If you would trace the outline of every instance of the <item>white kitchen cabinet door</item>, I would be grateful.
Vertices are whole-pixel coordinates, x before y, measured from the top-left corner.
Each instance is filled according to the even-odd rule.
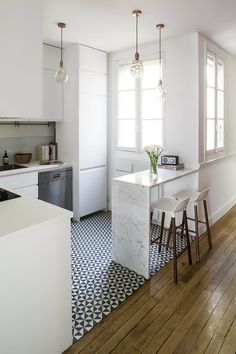
[[[17,1],[0,1],[0,26],[1,40],[0,73],[1,80],[0,91],[0,114],[1,120],[9,119],[20,120],[40,120],[42,116],[42,53],[43,31],[43,9],[41,0],[19,0]]]
[[[15,193],[19,194],[23,196],[27,196],[37,199],[38,197],[38,187],[36,184],[35,186],[31,186],[22,188],[18,188],[14,189]]]
[[[80,94],[79,118],[79,140],[80,144],[79,148],[80,160],[80,169],[85,169],[108,164],[107,163],[107,100],[106,96],[93,95],[87,94]]]
[[[1,176],[0,179],[0,183],[1,187],[13,189],[21,188],[38,185],[38,172],[29,172],[27,173],[22,173],[6,176]]]
[[[81,171],[79,181],[80,186],[79,201],[80,217],[84,216],[103,209],[107,209],[107,169],[104,165],[104,167]]]
[[[90,72],[80,70],[79,75],[79,90],[80,94],[90,94],[106,96],[107,94],[107,75]]]
[[[55,76],[55,70],[46,68],[44,68],[43,71],[43,120],[50,121],[60,121],[62,120],[63,110],[63,85],[57,83],[54,76]]]

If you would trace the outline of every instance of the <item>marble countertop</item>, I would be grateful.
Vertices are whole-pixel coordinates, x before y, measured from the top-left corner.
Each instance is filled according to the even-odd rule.
[[[33,172],[42,172],[44,171],[62,168],[72,167],[74,165],[73,164],[68,162],[64,162],[63,164],[41,165],[40,166],[39,161],[33,161],[28,164],[17,164],[20,165],[27,167],[25,168],[19,169],[15,169],[3,171],[0,171],[0,177],[11,175],[15,175],[24,173]]]
[[[157,186],[172,180],[177,179],[190,174],[197,172],[198,171],[197,167],[196,169],[184,168],[180,170],[164,169],[159,168],[158,170],[158,174],[156,175],[152,175],[149,170],[147,170],[135,173],[122,176],[121,177],[113,178],[113,181],[115,181],[134,184],[137,185],[150,188]]]
[[[23,229],[25,229],[45,222],[63,218],[72,218],[73,212],[33,198],[22,196],[22,197],[1,202],[0,203],[0,238],[8,235]]]

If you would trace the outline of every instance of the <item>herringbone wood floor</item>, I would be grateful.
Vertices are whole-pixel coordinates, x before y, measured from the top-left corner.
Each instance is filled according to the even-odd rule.
[[[211,228],[213,245],[213,249],[209,251],[205,236],[200,242],[201,252],[201,262],[188,266],[186,251],[178,260],[178,273],[179,281],[177,285],[173,283],[172,274],[172,263],[170,263],[148,281],[135,293],[80,340],[63,353],[66,354],[89,353],[98,353],[102,354],[111,353],[117,354],[130,353],[177,353],[181,354],[188,353],[207,353],[236,354],[236,207],[234,207],[219,221]],[[194,248],[195,244],[192,242],[192,252],[195,256]]]

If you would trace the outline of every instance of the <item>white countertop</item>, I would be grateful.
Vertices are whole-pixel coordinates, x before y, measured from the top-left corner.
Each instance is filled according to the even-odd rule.
[[[63,164],[41,165],[40,166],[39,161],[34,161],[28,164],[20,164],[16,163],[19,165],[26,166],[26,168],[22,168],[3,171],[0,171],[0,177],[11,175],[15,175],[24,173],[33,172],[41,172],[49,170],[57,169],[62,168],[72,167],[74,165],[73,164],[68,162],[64,162]]]
[[[156,175],[152,175],[149,170],[147,170],[135,173],[122,176],[121,177],[113,178],[114,181],[116,181],[138,185],[151,188],[162,184],[182,177],[196,172],[198,171],[198,169],[182,168],[184,169],[177,170],[167,169],[163,169],[159,168],[158,170],[158,174]]]
[[[22,196],[22,197],[6,201],[0,202],[0,238],[23,229],[27,228],[49,221],[64,218],[72,218],[73,214],[71,211],[64,209],[42,201],[33,198]]]

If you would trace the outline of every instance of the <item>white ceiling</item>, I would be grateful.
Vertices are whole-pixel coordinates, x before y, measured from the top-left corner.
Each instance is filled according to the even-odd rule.
[[[55,44],[58,43],[60,33],[56,23],[61,21],[66,22],[67,27],[64,31],[64,38],[65,42],[74,43],[81,43],[109,52],[123,49],[133,47],[134,43],[134,19],[131,14],[134,9],[139,9],[143,11],[143,15],[140,19],[140,43],[142,44],[154,41],[157,37],[155,25],[159,23],[164,23],[166,27],[163,32],[163,37],[167,38],[185,34],[196,31],[200,32],[211,38],[217,43],[230,52],[236,55],[236,0],[44,0],[44,41]]]

